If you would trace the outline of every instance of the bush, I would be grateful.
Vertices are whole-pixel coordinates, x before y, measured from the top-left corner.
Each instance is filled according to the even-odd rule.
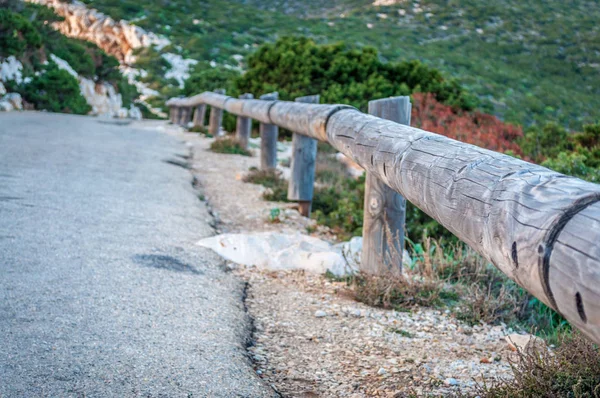
[[[278,91],[281,100],[294,100],[296,97],[318,93],[324,103],[342,103],[352,105],[366,112],[368,100],[398,95],[408,95],[414,91],[431,92],[442,102],[468,110],[474,108],[475,102],[455,81],[445,79],[440,72],[417,61],[408,61],[397,63],[386,63],[382,62],[377,51],[373,47],[351,48],[341,43],[320,45],[305,37],[285,37],[272,44],[265,44],[248,58],[248,70],[236,80],[236,86],[239,92],[251,92],[257,94]]]
[[[558,348],[550,353],[545,346],[541,347],[537,345],[529,346],[524,350],[517,353],[517,359],[512,362],[511,366],[514,376],[514,380],[499,381],[489,386],[484,385],[479,387],[478,394],[483,397],[492,398],[503,398],[507,397],[516,398],[558,397],[595,398],[600,396],[600,356],[597,345],[593,343],[579,333],[575,333],[572,335],[563,337]]]
[[[47,110],[53,112],[59,112],[79,114],[86,114],[91,111],[91,107],[87,103],[84,97],[81,95],[78,81],[66,71],[59,69],[57,65],[53,62],[49,62],[44,73],[34,76],[30,83],[21,85],[19,90],[23,96],[28,102],[33,103],[38,110]]]
[[[25,51],[39,49],[42,45],[42,39],[40,35],[33,25],[24,17],[7,9],[0,9],[0,44],[0,56],[6,57],[11,56],[20,57]]]

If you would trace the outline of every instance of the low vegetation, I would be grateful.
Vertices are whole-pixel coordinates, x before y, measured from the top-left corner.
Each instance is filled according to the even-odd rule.
[[[263,194],[263,199],[270,201],[286,202],[287,198],[288,182],[282,177],[281,172],[274,170],[260,170],[256,168],[251,168],[242,181],[261,185],[268,189]]]
[[[252,153],[241,146],[239,142],[233,138],[228,137],[217,139],[211,143],[210,148],[212,151],[217,153],[232,154],[247,156],[252,156]]]
[[[537,345],[530,345],[524,350],[518,352],[517,357],[511,364],[514,380],[501,380],[491,384],[479,386],[478,396],[489,398],[535,398],[539,397],[560,398],[564,397],[583,398],[595,398],[600,396],[600,358],[598,345],[592,343],[578,332],[562,336],[558,348],[550,352],[544,347]]]

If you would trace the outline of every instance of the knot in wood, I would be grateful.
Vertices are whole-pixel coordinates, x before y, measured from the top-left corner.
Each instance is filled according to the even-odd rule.
[[[383,202],[382,202],[381,198],[376,195],[371,195],[369,199],[369,212],[374,215],[374,214],[378,214],[382,210],[382,206]]]

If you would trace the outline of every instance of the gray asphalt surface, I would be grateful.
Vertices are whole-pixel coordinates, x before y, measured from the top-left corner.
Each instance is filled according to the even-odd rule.
[[[145,129],[149,122],[125,126],[102,123],[96,118],[45,113],[17,112],[0,114],[0,397],[258,397],[274,395],[254,373],[245,353],[250,323],[243,307],[243,283],[221,269],[218,257],[192,244],[211,233],[209,214],[192,187],[189,171],[168,161],[182,162],[187,150],[183,144],[156,129]]]

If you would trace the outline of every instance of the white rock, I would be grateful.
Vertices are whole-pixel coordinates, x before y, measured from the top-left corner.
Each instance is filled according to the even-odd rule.
[[[0,63],[0,81],[7,81],[14,80],[16,83],[21,84],[23,80],[22,76],[22,72],[23,66],[21,62],[17,60],[14,56],[9,56]]]
[[[50,54],[50,58],[56,63],[59,69],[67,71],[70,75],[76,78],[80,78],[77,72],[72,68],[68,62],[58,57],[53,54]]]
[[[131,104],[128,113],[129,118],[135,120],[141,120],[142,118],[142,113],[140,109]]]
[[[314,314],[315,317],[320,318],[328,316],[326,312],[321,310],[317,310]]]
[[[14,110],[14,109],[13,105],[9,102],[4,100],[0,100],[0,111],[7,112]]]
[[[6,101],[12,105],[14,109],[18,110],[22,110],[23,109],[22,102],[22,98],[20,94],[18,93],[10,93],[5,95],[1,100]]]
[[[6,89],[3,84],[4,83],[0,82],[0,95],[3,95],[7,93]]]
[[[184,59],[181,55],[170,53],[165,53],[160,55],[171,64],[171,68],[165,73],[165,78],[169,79],[174,78],[178,83],[180,88],[184,87],[185,80],[186,80],[190,77],[189,71],[190,67],[198,63],[198,61],[193,59]]]
[[[444,384],[447,386],[455,386],[459,384],[459,382],[454,378],[447,378],[444,380]]]
[[[324,273],[328,270],[336,276],[343,276],[357,271],[345,259],[340,248],[314,237],[300,234],[287,234],[271,232],[256,233],[224,234],[203,239],[196,244],[211,249],[227,260],[240,264],[250,266],[256,266],[263,269],[280,270],[302,269],[318,273]]]

